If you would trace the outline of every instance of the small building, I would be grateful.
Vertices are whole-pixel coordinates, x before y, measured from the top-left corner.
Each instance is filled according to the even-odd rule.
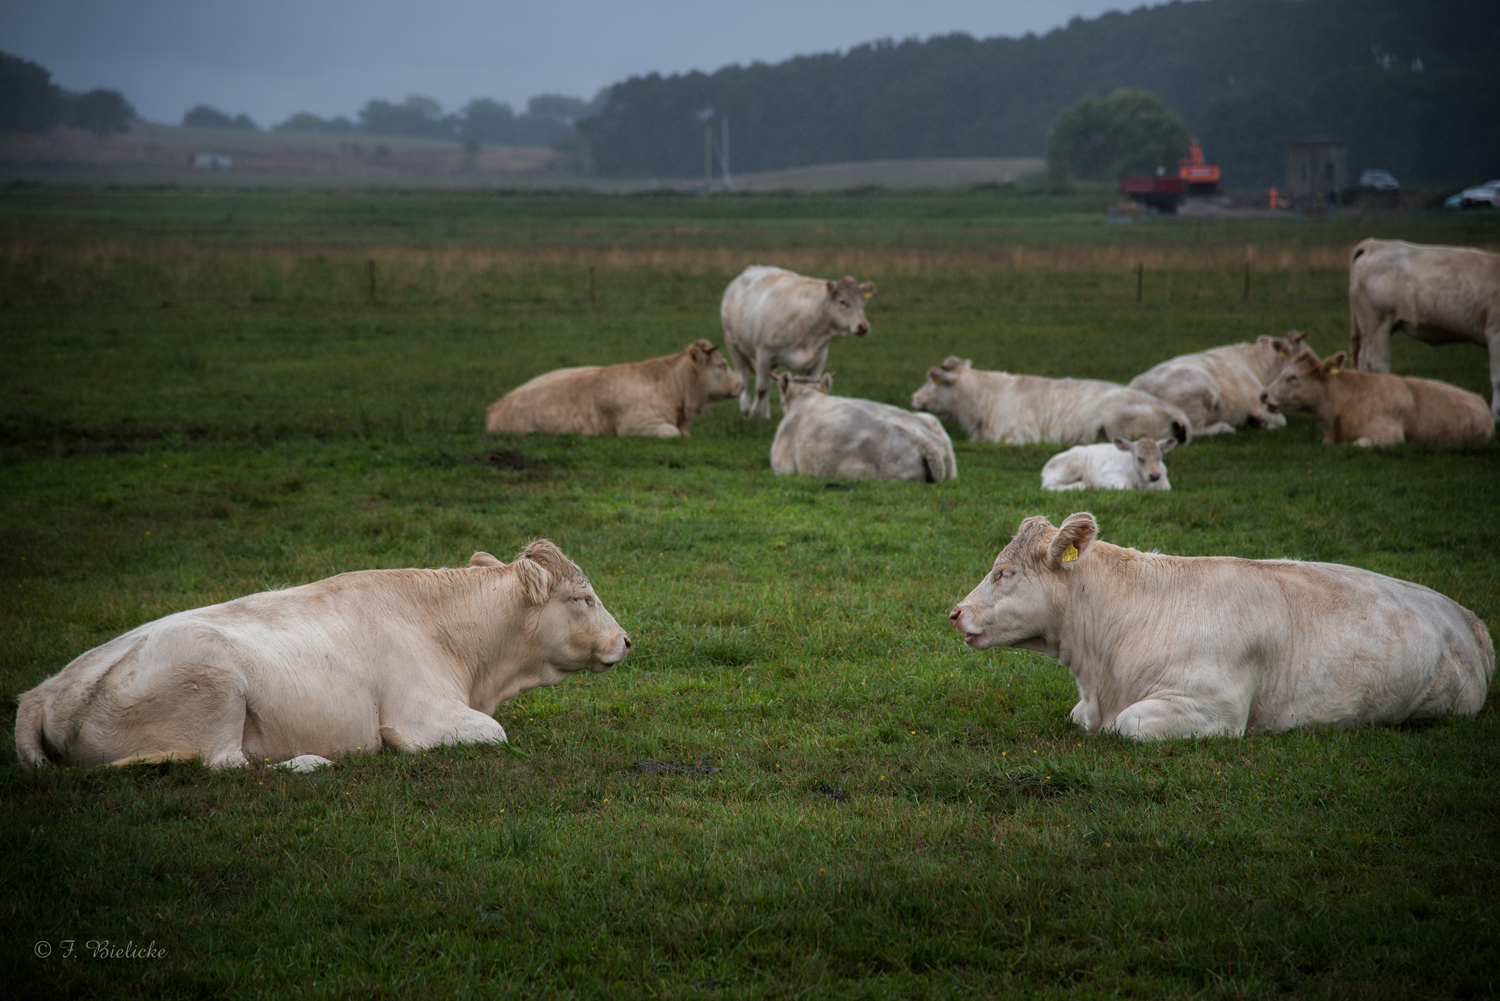
[[[1325,137],[1311,137],[1305,140],[1291,143],[1288,148],[1287,196],[1294,201],[1325,195],[1330,191],[1343,192],[1348,186],[1347,161],[1347,144],[1342,140]]]
[[[232,164],[231,156],[225,154],[209,153],[198,153],[193,158],[193,167],[204,169],[229,169]]]

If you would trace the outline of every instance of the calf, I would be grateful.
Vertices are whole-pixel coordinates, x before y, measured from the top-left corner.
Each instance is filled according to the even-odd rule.
[[[1285,425],[1285,416],[1268,411],[1260,399],[1260,392],[1278,375],[1286,360],[1302,347],[1303,333],[1291,330],[1285,338],[1258,337],[1256,344],[1237,344],[1179,356],[1161,363],[1132,380],[1128,387],[1148,393],[1181,409],[1191,419],[1193,436],[1230,433],[1247,426],[1278,428]]]
[[[1308,410],[1323,429],[1325,444],[1385,445],[1409,441],[1445,441],[1486,440],[1494,436],[1494,424],[1483,400],[1478,395],[1440,381],[1347,370],[1344,366],[1346,355],[1342,351],[1321,362],[1312,350],[1304,347],[1260,396],[1270,410]]]
[[[806,277],[778,267],[750,266],[730,283],[722,297],[721,314],[725,344],[744,383],[740,404],[742,418],[770,417],[769,393],[775,367],[782,366],[791,372],[816,378],[824,372],[830,342],[838,337],[867,335],[869,328],[863,305],[875,292],[874,283],[858,283],[849,275],[836,282]]]
[[[559,369],[537,377],[515,389],[488,408],[485,427],[488,434],[541,432],[609,436],[687,437],[695,416],[718,402],[739,394],[745,386],[711,342],[700,339],[677,354],[626,364]]]
[[[782,373],[777,378],[784,414],[771,449],[772,469],[779,474],[937,482],[957,478],[956,463],[950,439],[936,418],[876,402],[827,395],[832,383],[831,373],[815,379]]]
[[[603,673],[626,656],[631,640],[603,606],[583,573],[550,542],[533,542],[508,566],[486,553],[476,553],[466,569],[358,571],[294,588],[260,593],[151,621],[79,656],[56,675],[22,695],[16,721],[16,746],[21,762],[38,766],[53,762],[96,764],[200,757],[210,768],[242,766],[254,758],[307,771],[341,755],[392,746],[408,752],[445,744],[505,741],[505,729],[491,716],[500,703],[530,688],[555,684],[584,669]]]
[[[1492,423],[1500,420],[1500,254],[1468,248],[1418,245],[1404,242],[1367,239],[1358,244],[1352,253],[1349,273],[1350,353],[1359,372],[1389,373],[1390,369],[1390,333],[1396,329],[1432,345],[1468,341],[1488,348],[1492,395],[1490,408]]]
[[[1146,554],[1098,541],[1096,519],[1089,513],[1074,513],[1056,529],[1043,517],[1027,518],[979,585],[950,612],[950,621],[973,650],[1005,646],[1039,651],[1063,664],[1073,675],[1080,697],[1071,718],[1089,731],[1112,730],[1139,739],[1277,732],[1300,726],[1392,723],[1451,714],[1475,715],[1483,705],[1494,668],[1494,648],[1487,628],[1473,613],[1441,594],[1417,584],[1338,564]]]
[[[1148,490],[1165,491],[1171,489],[1161,455],[1175,447],[1175,439],[1154,440],[1146,437],[1133,443],[1117,437],[1112,444],[1079,445],[1054,456],[1044,466],[1041,475],[1043,489],[1055,491],[1085,489]]]
[[[950,356],[940,365],[929,370],[927,382],[912,395],[911,408],[957,419],[973,440],[1011,444],[1048,443],[1079,444],[1122,438],[1173,438],[1186,444],[1191,433],[1191,422],[1180,409],[1149,394],[1114,383],[1093,380],[1057,379],[972,369],[970,360]]]

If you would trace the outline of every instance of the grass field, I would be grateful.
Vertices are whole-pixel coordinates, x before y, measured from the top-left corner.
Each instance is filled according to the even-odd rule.
[[[498,710],[513,745],[355,758],[308,777],[262,768],[24,769],[0,751],[1,979],[13,996],[151,997],[1488,997],[1500,990],[1500,731],[1495,711],[1434,724],[1138,745],[1079,733],[1067,719],[1076,694],[1065,669],[1033,653],[965,650],[945,621],[1025,515],[1094,511],[1106,541],[1166,552],[1334,560],[1417,581],[1455,597],[1500,634],[1500,446],[1323,447],[1311,421],[1195,443],[1170,455],[1168,495],[1043,495],[1037,473],[1054,448],[974,445],[953,428],[960,478],[948,484],[840,484],[770,474],[771,422],[743,425],[729,403],[701,416],[689,441],[483,438],[482,409],[507,389],[548,368],[664,355],[717,330],[718,295],[745,262],[790,260],[819,274],[853,260],[877,284],[870,337],[834,345],[835,392],[903,404],[931,365],[956,352],[983,367],[1123,380],[1170,355],[1298,327],[1321,353],[1347,345],[1346,276],[1335,267],[1262,267],[1243,301],[1243,263],[1203,249],[1257,247],[1263,261],[1321,261],[1365,234],[1497,246],[1500,229],[1489,216],[1104,226],[1086,197],[995,194],[726,199],[63,191],[0,194],[0,729],[13,729],[15,698],[91,646],[168,612],[368,567],[461,565],[476,548],[510,559],[529,538],[550,537],[581,565],[637,646],[619,669],[526,694]],[[1484,352],[1396,340],[1394,367],[1488,393]],[[1149,250],[1181,266],[1148,274],[1140,303],[1132,270],[1079,264]],[[89,941],[167,949],[161,959],[95,958]],[[631,771],[652,759],[721,769],[667,776]],[[366,259],[378,260],[379,294],[368,302]],[[1057,255],[1017,266],[1015,248]]]

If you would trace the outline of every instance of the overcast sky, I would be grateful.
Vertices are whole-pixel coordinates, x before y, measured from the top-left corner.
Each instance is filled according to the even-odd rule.
[[[190,107],[204,102],[231,114],[246,112],[264,127],[300,111],[351,116],[371,97],[400,101],[410,94],[428,95],[454,111],[473,97],[494,97],[522,110],[531,95],[553,92],[590,98],[599,88],[632,75],[714,70],[732,63],[777,62],[795,55],[841,50],[873,39],[923,37],[961,30],[977,37],[1045,32],[1071,19],[1142,4],[1105,0],[756,0],[728,3],[717,0],[554,0],[526,3],[497,0],[7,0],[0,4],[0,49],[44,64],[62,86],[78,91],[104,87],[121,90],[147,120],[176,123]]]

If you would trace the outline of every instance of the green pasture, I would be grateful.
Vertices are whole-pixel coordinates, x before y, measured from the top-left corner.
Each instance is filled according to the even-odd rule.
[[[524,242],[504,206],[551,219],[549,241],[615,239],[642,217],[647,245],[691,217],[705,246],[793,246],[836,254],[853,237],[794,217],[836,219],[841,206],[887,232],[916,204],[1005,206],[1006,194],[723,199],[38,190],[0,198],[0,731],[12,731],[16,698],[92,645],[169,612],[368,567],[461,565],[478,548],[508,560],[531,538],[550,537],[581,565],[636,647],[614,671],[527,693],[498,710],[512,745],[354,758],[307,777],[262,767],[212,774],[194,765],[27,771],[0,750],[0,982],[18,996],[495,998],[1484,997],[1500,992],[1500,731],[1495,713],[1413,726],[1140,744],[1077,732],[1067,717],[1077,695],[1065,669],[1031,652],[966,650],[945,619],[1025,516],[1092,510],[1107,541],[1166,552],[1340,561],[1427,584],[1467,605],[1500,635],[1500,446],[1324,447],[1311,420],[1194,443],[1170,454],[1171,494],[1043,494],[1038,470],[1056,448],[974,445],[953,427],[960,479],[941,485],[829,482],[770,473],[771,422],[743,424],[729,402],[701,416],[687,441],[483,437],[484,406],[542,370],[663,355],[717,332],[718,297],[732,274],[706,267],[598,267],[593,294],[580,264],[382,257],[380,296],[368,303],[363,261],[306,247]],[[1133,273],[880,268],[869,337],[834,344],[835,392],[901,404],[946,354],[1016,371],[1125,380],[1172,354],[1300,328],[1322,354],[1347,345],[1346,276],[1330,270],[1258,273],[1247,301],[1240,270],[1150,274],[1138,304]],[[1103,225],[1075,201],[1032,195],[1016,240],[1260,241],[1261,223]],[[1394,367],[1488,393],[1486,355],[1473,346],[1428,347],[1398,338]],[[1495,245],[1500,229],[1488,216],[1367,219],[1369,233]],[[1272,223],[1281,240],[1354,241],[1367,232],[1340,220]],[[362,199],[410,220],[410,235],[339,214]],[[183,252],[225,210],[252,229],[218,236],[214,254]],[[91,941],[167,949],[164,959],[95,958]],[[633,768],[651,760],[703,768],[665,775]]]

